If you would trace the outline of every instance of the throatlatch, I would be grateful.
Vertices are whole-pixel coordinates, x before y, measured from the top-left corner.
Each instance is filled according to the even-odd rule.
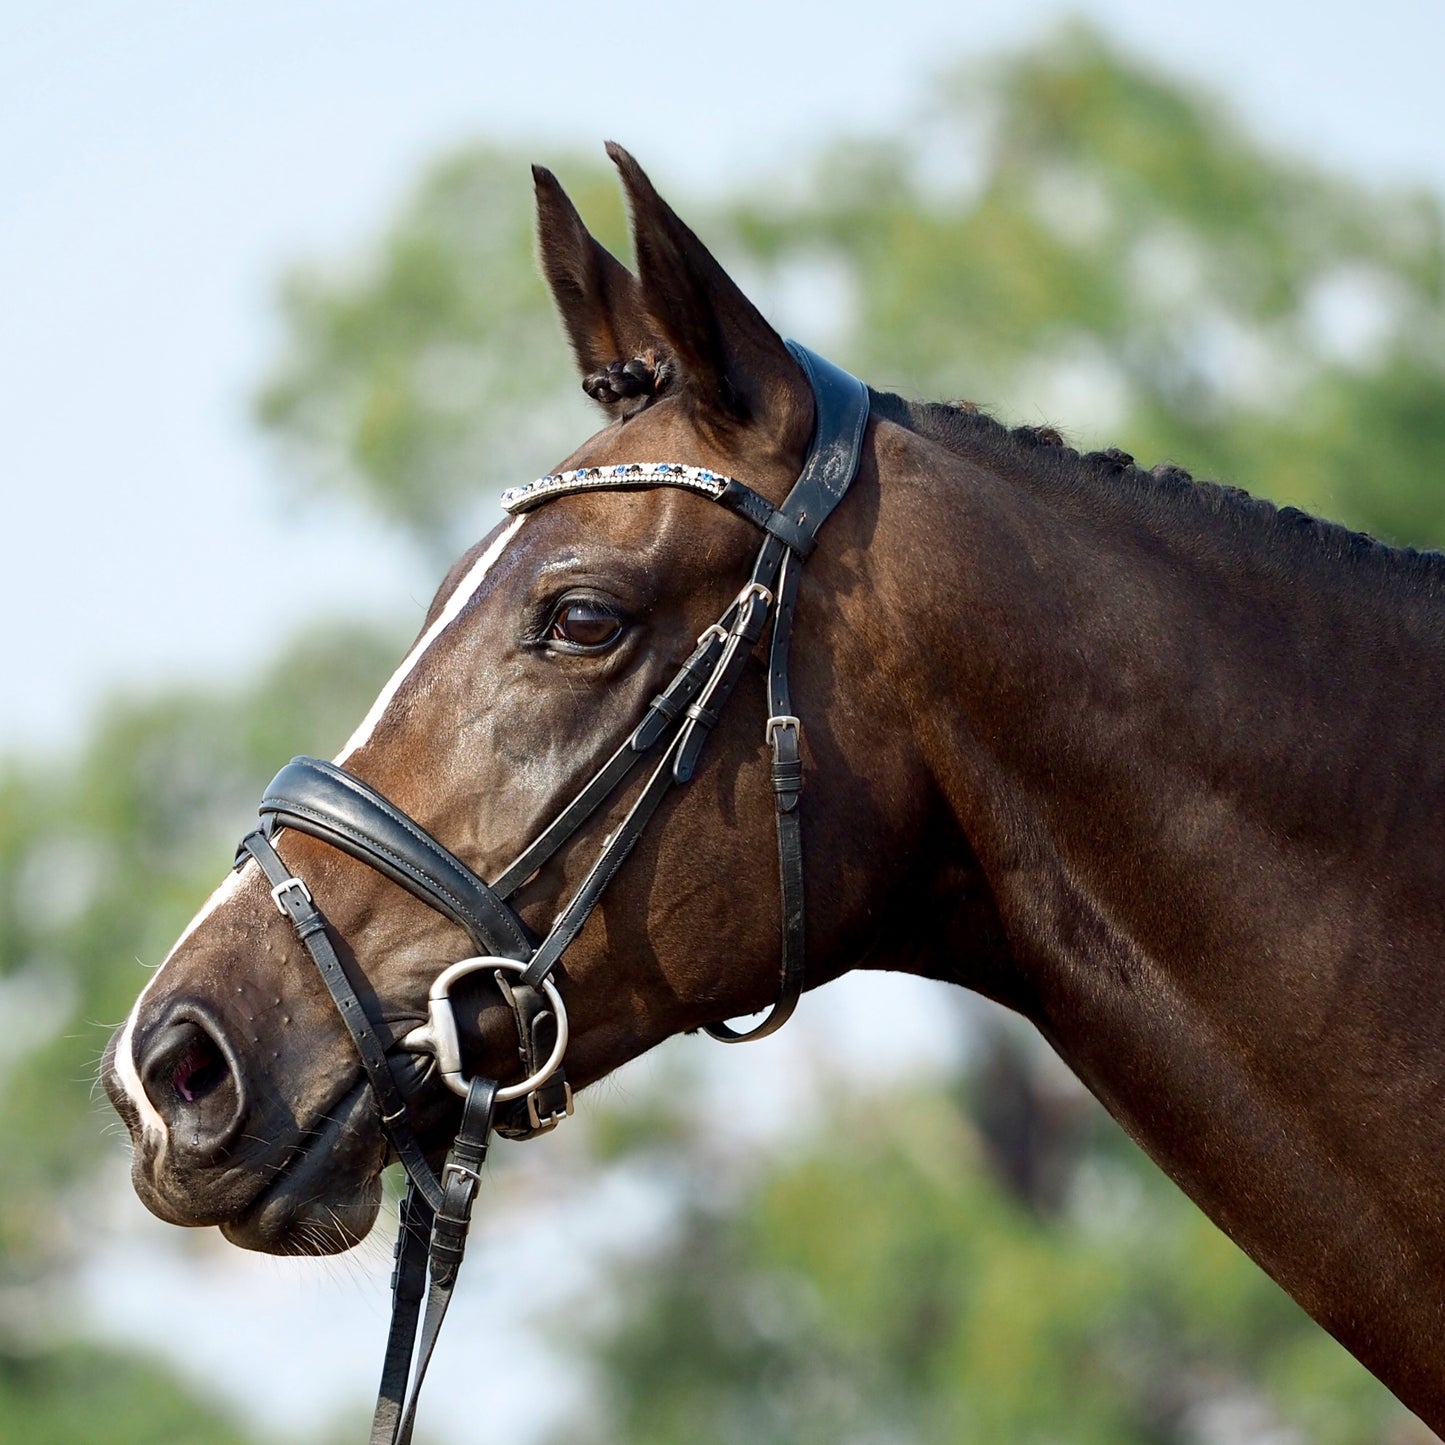
[[[270,883],[272,898],[314,961],[355,1044],[392,1148],[409,1176],[397,1238],[392,1321],[371,1438],[373,1445],[403,1445],[411,1440],[416,1401],[454,1286],[490,1133],[525,1139],[549,1130],[573,1109],[563,1062],[569,1035],[564,1001],[550,975],[625,861],[670,789],[693,778],[706,744],[772,614],[765,737],[771,749],[782,903],[780,991],[767,1016],[746,1032],[719,1020],[705,1029],[725,1043],[762,1038],[780,1028],[794,1010],[805,983],[803,871],[799,801],[803,783],[801,728],[788,687],[789,646],[803,563],[815,548],[818,532],[857,475],[870,400],[863,383],[794,342],[786,343],[811,384],[815,403],[814,437],[803,471],[779,508],[737,479],[678,463],[633,463],[560,472],[502,494],[503,507],[516,515],[575,492],[670,487],[697,493],[746,518],[766,534],[748,581],[621,745],[582,789],[490,885],[379,792],[333,764],[300,756],[281,770],[263,795],[260,828],[242,839],[235,867],[254,859]],[[391,1047],[431,1054],[442,1081],[465,1100],[459,1129],[438,1178],[421,1150],[384,1041],[329,938],[327,921],[275,848],[275,839],[285,829],[307,833],[371,866],[461,927],[478,953],[443,970],[430,990],[427,1022]],[[648,757],[656,760],[644,787],[543,939],[537,940],[508,902]],[[466,1075],[449,992],[457,978],[489,972],[516,1022],[522,1081],[506,1086]]]

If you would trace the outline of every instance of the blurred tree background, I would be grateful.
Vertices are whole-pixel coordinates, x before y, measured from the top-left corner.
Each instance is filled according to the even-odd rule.
[[[775,320],[884,388],[980,401],[1007,421],[1053,423],[1081,446],[1122,446],[1418,546],[1445,542],[1445,233],[1437,197],[1375,191],[1270,153],[1206,100],[1156,78],[1079,28],[948,79],[906,133],[844,143],[703,207],[655,179]],[[1206,1222],[1020,1028],[962,1001],[976,1042],[954,1077],[896,1096],[839,1088],[831,1114],[721,1183],[683,1078],[668,1072],[646,1097],[594,1103],[582,1125],[599,1160],[668,1167],[674,1222],[564,1334],[594,1388],[558,1440],[658,1442],[913,1441],[1415,1441],[1433,1439]],[[267,778],[292,753],[338,746],[406,645],[393,634],[302,634],[262,677],[229,694],[115,699],[83,750],[55,765],[15,756],[0,764],[0,1001],[31,1025],[0,1045],[0,1441],[244,1441],[254,1426],[200,1402],[156,1360],[72,1339],[63,1301],[116,1159],[92,1085],[99,1050],[145,978],[130,960],[158,960],[220,874]],[[497,490],[568,453],[591,426],[533,262],[527,156],[477,145],[431,168],[359,268],[299,268],[283,284],[286,349],[258,390],[257,412],[288,477],[318,500],[370,508],[442,564],[489,525]],[[625,255],[625,227],[612,175],[590,159],[556,166],[598,235]]]

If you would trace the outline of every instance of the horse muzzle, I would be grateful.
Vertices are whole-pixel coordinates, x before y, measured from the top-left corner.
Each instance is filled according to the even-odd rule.
[[[358,1070],[330,1084],[314,1105],[287,1102],[273,1079],[263,1087],[254,1082],[243,1053],[221,1021],[198,1001],[180,999],[137,1037],[132,1069],[145,1098],[138,1102],[116,1065],[118,1047],[129,1044],[121,1030],[110,1040],[102,1064],[102,1081],[133,1141],[132,1178],[137,1194],[148,1209],[166,1222],[189,1227],[219,1226],[228,1239],[241,1246],[278,1254],[329,1254],[352,1247],[370,1230],[380,1203],[379,1177],[388,1153],[369,1091]]]

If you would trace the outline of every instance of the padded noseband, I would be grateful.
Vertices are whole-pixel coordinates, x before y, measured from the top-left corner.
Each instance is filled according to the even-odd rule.
[[[283,827],[311,835],[364,862],[452,920],[466,932],[480,954],[528,960],[537,943],[515,912],[477,875],[406,814],[364,782],[331,763],[300,756],[283,767],[266,789],[259,808],[267,838]]]

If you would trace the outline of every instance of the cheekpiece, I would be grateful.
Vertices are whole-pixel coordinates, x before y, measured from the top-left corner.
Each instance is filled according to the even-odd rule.
[[[708,469],[676,463],[657,462],[588,467],[547,475],[524,485],[507,489],[501,496],[502,507],[510,514],[524,513],[557,496],[590,490],[604,490],[628,488],[679,487],[703,494],[715,500],[723,494],[731,479]]]

